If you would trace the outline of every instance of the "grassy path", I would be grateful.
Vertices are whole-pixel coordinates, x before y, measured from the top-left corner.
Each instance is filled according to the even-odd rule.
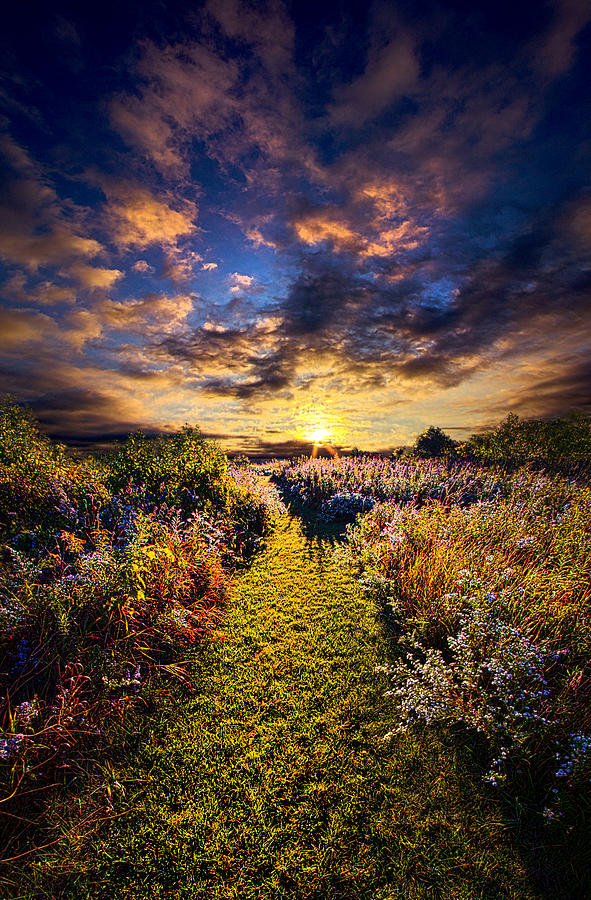
[[[131,811],[88,840],[81,831],[50,865],[54,896],[112,898],[235,898],[241,900],[287,898],[403,900],[418,898],[531,898],[541,896],[528,887],[527,874],[491,806],[483,800],[464,763],[432,733],[421,738],[403,737],[387,745],[382,739],[389,713],[382,678],[373,672],[387,651],[387,640],[371,606],[363,601],[353,581],[334,558],[330,542],[305,537],[297,520],[285,517],[266,548],[240,580],[239,593],[225,620],[226,640],[208,647],[198,660],[198,693],[161,720],[152,739],[116,778],[126,791],[117,806]]]

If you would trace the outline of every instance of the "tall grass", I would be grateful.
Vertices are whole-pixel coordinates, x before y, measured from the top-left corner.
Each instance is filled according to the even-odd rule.
[[[383,501],[349,529],[349,553],[369,595],[380,602],[399,637],[399,648],[391,666],[383,668],[395,705],[394,731],[427,724],[459,725],[485,735],[489,751],[488,778],[493,785],[516,783],[527,776],[549,819],[563,813],[568,805],[588,804],[591,769],[591,719],[589,711],[591,644],[591,490],[552,479],[520,476],[506,483],[505,497],[464,508],[432,501],[420,506]]]

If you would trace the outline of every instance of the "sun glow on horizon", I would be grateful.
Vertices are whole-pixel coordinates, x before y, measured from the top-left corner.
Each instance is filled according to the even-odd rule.
[[[320,444],[328,441],[330,437],[330,433],[328,429],[319,427],[318,428],[312,429],[309,433],[309,437],[311,441],[315,444]]]

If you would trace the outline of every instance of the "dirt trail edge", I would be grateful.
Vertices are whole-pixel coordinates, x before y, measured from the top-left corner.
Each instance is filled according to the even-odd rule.
[[[225,640],[208,647],[197,660],[197,692],[158,725],[151,742],[142,745],[136,758],[116,776],[124,796],[114,792],[116,809],[131,810],[88,840],[71,834],[69,847],[53,860],[53,896],[128,898],[235,898],[239,900],[272,900],[302,898],[398,900],[417,898],[531,898],[539,896],[528,887],[526,873],[492,806],[481,797],[478,783],[448,745],[432,733],[382,740],[393,718],[383,678],[373,670],[386,660],[389,642],[372,603],[365,600],[328,539],[306,538],[299,521],[285,515],[263,551],[239,578],[237,595],[224,620]]]

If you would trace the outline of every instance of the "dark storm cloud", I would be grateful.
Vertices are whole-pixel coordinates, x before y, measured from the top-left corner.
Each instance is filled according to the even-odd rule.
[[[63,434],[115,433],[145,422],[162,423],[203,401],[214,434],[239,436],[233,409],[252,410],[256,401],[294,410],[314,392],[357,398],[371,420],[374,395],[388,391],[388,411],[424,392],[440,397],[513,360],[526,374],[505,402],[543,415],[583,404],[586,369],[577,359],[588,352],[591,320],[590,8],[581,0],[511,6],[502,0],[443,4],[431,0],[324,5],[316,10],[275,0],[135,4],[118,11],[53,4],[24,30],[23,12],[11,7],[5,21],[0,151],[5,161],[0,207],[5,386],[34,404],[46,427]],[[534,370],[552,335],[552,370],[542,376]]]
[[[352,273],[339,272],[329,258],[319,261],[313,258],[313,265],[308,268],[312,271],[303,271],[289,290],[284,307],[284,328],[286,334],[296,339],[300,336],[308,337],[313,340],[314,336],[322,337],[338,328],[342,328],[346,321],[349,321],[354,310],[363,304],[363,292]]]
[[[555,372],[544,372],[526,389],[518,393],[510,405],[511,411],[527,415],[534,409],[539,414],[551,417],[564,415],[565,410],[579,410],[591,412],[591,361],[568,357],[562,359],[560,369]]]
[[[71,441],[82,438],[86,441],[93,441],[101,439],[116,440],[131,432],[146,428],[146,422],[134,420],[126,420],[124,407],[115,396],[89,389],[76,388],[44,393],[30,400],[28,405],[32,408],[43,429],[62,440]]]
[[[287,374],[281,369],[281,364],[272,364],[267,366],[259,365],[260,372],[259,377],[250,377],[245,381],[232,380],[228,378],[207,378],[200,385],[204,391],[224,397],[231,397],[243,400],[247,400],[269,392],[273,393],[290,386],[291,380]]]
[[[411,275],[389,284],[381,279],[369,279],[344,255],[338,269],[332,253],[318,251],[303,261],[301,273],[276,308],[273,328],[262,333],[255,322],[240,329],[202,330],[164,342],[168,355],[189,362],[198,370],[207,361],[224,360],[224,369],[241,373],[240,381],[227,374],[206,380],[203,386],[214,393],[246,399],[292,387],[298,362],[316,352],[333,352],[337,371],[354,375],[360,384],[376,386],[398,378],[408,381],[425,381],[447,386],[457,384],[495,359],[517,356],[542,343],[550,329],[556,338],[577,323],[583,336],[591,325],[591,271],[585,269],[585,252],[564,232],[565,210],[558,210],[553,221],[534,222],[506,246],[499,258],[463,265],[459,287],[442,301],[433,290],[431,260],[416,267]],[[261,334],[272,338],[272,350],[257,356]]]
[[[259,438],[250,441],[245,449],[251,455],[257,457],[282,457],[286,458],[303,455],[309,457],[314,446],[312,442],[299,440],[279,441],[266,440]]]

